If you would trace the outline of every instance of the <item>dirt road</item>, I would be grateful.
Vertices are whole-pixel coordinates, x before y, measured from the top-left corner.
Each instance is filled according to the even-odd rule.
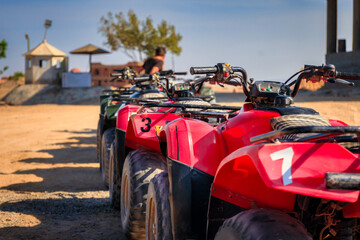
[[[36,105],[34,106],[0,106],[0,239],[125,239],[120,230],[120,220],[118,212],[111,209],[108,197],[108,193],[102,183],[100,174],[96,160],[96,127],[99,110],[99,106],[76,106]],[[300,105],[314,108],[326,117],[340,119],[352,125],[360,125],[360,102],[307,102]]]
[[[102,183],[96,159],[96,126],[98,118],[99,106],[73,106],[39,105],[24,107],[20,106],[10,107],[4,106],[0,107],[0,239],[125,239],[120,232],[120,222],[117,211],[112,211],[108,198],[108,193]]]

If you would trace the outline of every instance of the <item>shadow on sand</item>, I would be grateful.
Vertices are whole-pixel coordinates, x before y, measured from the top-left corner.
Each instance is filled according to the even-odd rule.
[[[98,167],[76,166],[78,164],[96,163],[96,131],[92,129],[86,129],[82,131],[70,132],[68,133],[82,135],[68,138],[66,142],[55,144],[63,148],[38,151],[52,155],[50,158],[30,158],[19,161],[26,164],[43,163],[52,165],[51,167],[17,171],[11,174],[20,175],[33,174],[43,179],[39,182],[27,182],[9,185],[0,189],[2,196],[3,202],[0,206],[0,222],[0,239],[126,239],[121,232],[119,212],[112,209],[105,186],[102,182],[101,175]],[[31,225],[28,219],[24,221],[24,215],[30,215],[39,220],[40,224],[29,227],[17,227]],[[64,165],[56,167],[60,164],[76,164],[69,167]]]

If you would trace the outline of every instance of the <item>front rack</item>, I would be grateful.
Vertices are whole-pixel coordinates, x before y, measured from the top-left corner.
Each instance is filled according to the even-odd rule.
[[[113,90],[105,89],[107,90],[102,90],[102,94],[106,94],[113,93],[115,95],[130,95],[137,92],[136,90],[130,90],[130,88],[126,87],[120,87],[119,89]]]
[[[110,100],[112,101],[125,101],[135,103],[150,103],[154,102],[157,103],[157,101],[164,100],[168,100],[168,98],[166,97],[158,97],[142,99],[140,98],[121,97],[115,97]]]
[[[235,112],[241,110],[241,107],[228,106],[216,105],[200,105],[190,104],[172,103],[159,103],[153,102],[155,103],[147,103],[142,106],[147,107],[161,107],[176,108],[180,108],[184,111],[188,108],[195,108],[205,110],[211,109],[226,110],[230,110],[231,112]]]
[[[250,138],[250,142],[253,143],[265,140],[270,142],[278,138],[288,135],[300,134],[309,133],[316,133],[316,135],[307,136],[294,140],[296,142],[300,142],[317,141],[345,134],[356,134],[356,138],[348,138],[348,140],[352,142],[357,139],[360,145],[360,126],[305,126],[303,127],[288,127],[283,129],[271,131],[271,132],[263,134]],[[347,138],[340,138],[339,141],[343,141]]]
[[[223,118],[228,119],[236,116],[239,114],[232,112],[216,112],[198,111],[182,111],[176,113],[177,115],[191,118],[194,117],[200,117],[219,118]]]

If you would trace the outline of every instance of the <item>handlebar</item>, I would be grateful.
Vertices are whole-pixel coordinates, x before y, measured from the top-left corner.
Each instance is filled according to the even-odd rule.
[[[217,65],[212,67],[192,67],[190,68],[190,72],[192,75],[195,74],[212,74],[217,73],[218,69]]]
[[[174,72],[173,75],[187,75],[187,72]]]
[[[121,77],[125,74],[121,73],[111,73],[110,76],[113,77],[119,77],[120,76]]]
[[[336,72],[336,78],[338,78],[348,80],[360,80],[360,74],[354,73],[338,72]]]
[[[143,76],[138,76],[133,78],[134,81],[136,82],[147,81],[152,80],[152,76],[150,75],[145,75]]]
[[[159,74],[161,76],[165,76],[180,75],[187,75],[187,72],[175,72],[172,70],[163,70],[165,71],[160,71]]]
[[[353,87],[355,84],[346,80],[360,80],[360,74],[356,73],[350,73],[340,72],[336,71],[335,66],[331,64],[327,64],[327,65],[318,66],[310,65],[305,65],[303,70],[299,72],[292,76],[289,80],[284,83],[286,83],[294,76],[299,73],[300,73],[296,80],[289,84],[289,86],[295,84],[294,90],[292,91],[291,96],[291,97],[295,97],[299,90],[301,82],[304,79],[310,79],[314,76],[321,76],[321,79],[322,77],[324,81],[331,83],[339,83],[347,85],[351,87]]]
[[[248,98],[250,97],[249,88],[249,84],[247,80],[247,72],[241,67],[233,67],[230,65],[226,63],[218,63],[218,64],[212,67],[191,67],[190,69],[190,73],[193,74],[213,74],[209,76],[208,75],[208,80],[213,80],[219,83],[220,84],[228,84],[236,86],[242,85],[244,93]],[[235,78],[236,78],[240,80],[239,82],[230,81]],[[238,72],[242,74],[240,75],[235,73]]]
[[[230,68],[226,70],[234,72],[240,72],[242,73],[246,71],[243,68],[239,67],[234,67],[227,64],[218,64],[216,65],[212,67],[192,67],[190,68],[190,72],[192,75],[195,74],[216,74],[222,71],[225,72],[224,70],[226,69],[223,68]]]

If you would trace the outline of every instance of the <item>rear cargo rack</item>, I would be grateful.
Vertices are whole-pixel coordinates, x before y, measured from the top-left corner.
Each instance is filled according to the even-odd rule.
[[[348,134],[356,134],[357,140],[360,145],[360,126],[306,126],[302,127],[288,127],[283,129],[271,131],[271,132],[263,134],[250,138],[250,142],[254,143],[260,141],[266,140],[267,141],[273,141],[274,139],[282,137],[288,135],[300,134],[309,133],[316,133],[316,135],[307,136],[294,140],[296,142],[302,142],[315,141],[325,139],[332,137],[335,137],[339,135]],[[349,137],[348,141],[356,141],[356,138]],[[343,138],[338,139],[343,142],[346,138]]]

